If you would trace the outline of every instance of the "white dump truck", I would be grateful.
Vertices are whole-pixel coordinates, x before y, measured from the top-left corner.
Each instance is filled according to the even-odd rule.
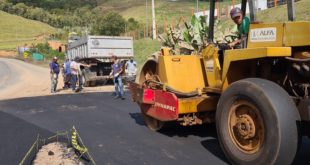
[[[119,61],[123,64],[129,59],[133,58],[134,54],[133,47],[133,37],[126,37],[104,36],[88,36],[69,43],[67,51],[67,56],[70,60],[74,60],[78,56],[80,62],[91,64],[91,68],[82,68],[83,77],[84,77],[84,86],[94,86],[98,82],[104,82],[104,83],[108,81],[109,74],[111,70],[111,56],[113,55],[117,56]]]

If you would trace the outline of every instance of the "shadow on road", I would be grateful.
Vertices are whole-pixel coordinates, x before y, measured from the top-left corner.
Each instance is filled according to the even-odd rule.
[[[228,161],[225,156],[219,145],[217,138],[215,126],[215,124],[201,125],[193,126],[189,126],[185,127],[173,122],[171,123],[166,123],[164,127],[159,133],[171,137],[177,136],[180,137],[197,136],[203,138],[208,138],[208,139],[201,141],[201,145],[207,150],[215,156],[217,157],[226,163],[228,163]],[[140,113],[129,113],[130,117],[135,120],[136,124],[147,127],[146,126],[143,117]]]
[[[201,142],[201,143],[204,148],[205,148],[211,153],[215,156],[217,157],[226,163],[228,163],[228,161],[223,152],[217,139],[208,139]]]
[[[177,123],[171,122],[172,123],[167,123],[163,129],[159,132],[167,136],[172,137],[176,136],[181,137],[196,136],[204,138],[205,137],[216,137],[215,128],[213,124],[208,125],[204,124],[205,125],[186,126],[182,126]]]
[[[310,142],[308,137],[303,137],[302,142],[300,149],[295,158],[295,161],[291,164],[294,165],[308,165],[310,161]]]
[[[141,126],[146,126],[144,122],[144,121],[143,117],[141,113],[129,113],[130,117],[133,119],[135,120],[133,121],[137,122],[135,123]]]
[[[159,131],[159,134],[160,133],[167,136],[172,137],[176,136],[181,137],[195,136],[202,137],[216,137],[215,127],[213,124],[207,125],[186,126],[182,126],[174,122],[167,122],[162,130]],[[137,124],[141,126],[146,126],[142,115],[141,113],[129,113],[130,116],[136,123]]]
[[[201,141],[201,145],[207,150],[215,156],[217,157],[226,163],[228,163],[228,161],[225,156],[218,142],[217,137],[216,131],[215,124],[206,124],[202,125],[190,126],[185,127],[177,124],[178,123],[169,123],[164,129],[159,132],[163,134],[170,137],[177,136],[181,137],[196,136],[206,139],[206,140]]]
[[[22,159],[25,155],[31,146],[35,141],[38,135],[39,134],[44,137],[48,137],[52,135],[53,135],[53,133],[47,130],[25,121],[10,114],[0,111],[0,130],[1,134],[0,139],[0,144],[1,148],[0,153],[0,162],[7,164],[18,164]]]

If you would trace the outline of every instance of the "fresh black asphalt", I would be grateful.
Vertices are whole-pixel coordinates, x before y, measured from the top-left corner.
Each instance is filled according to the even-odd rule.
[[[74,125],[77,129],[85,144],[89,149],[97,164],[100,165],[110,164],[114,165],[132,164],[136,165],[143,164],[158,165],[173,164],[186,165],[190,164],[195,165],[216,164],[228,164],[216,138],[215,125],[209,125],[186,127],[170,124],[162,132],[153,132],[146,127],[140,114],[138,106],[127,97],[126,100],[113,100],[110,93],[82,93],[80,94],[47,96],[41,97],[23,98],[10,100],[0,101],[0,164],[13,165],[18,164],[39,134],[44,137],[48,137],[54,134],[58,131],[65,131],[70,129]],[[308,164],[310,161],[310,142],[308,138],[304,138],[300,153],[298,154],[295,164]]]

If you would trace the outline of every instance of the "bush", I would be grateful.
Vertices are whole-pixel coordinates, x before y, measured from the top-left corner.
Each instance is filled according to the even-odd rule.
[[[55,56],[59,58],[60,60],[64,60],[65,55],[63,54],[65,53],[59,52],[57,51],[52,49],[48,43],[49,42],[44,42],[46,43],[40,43],[36,45],[34,45],[30,50],[31,55],[33,53],[39,53],[44,55],[45,59],[51,59]]]
[[[120,14],[111,12],[107,14],[102,17],[98,17],[98,18],[92,29],[92,34],[99,35],[118,36],[122,33],[126,32],[125,31],[126,25],[126,21]]]

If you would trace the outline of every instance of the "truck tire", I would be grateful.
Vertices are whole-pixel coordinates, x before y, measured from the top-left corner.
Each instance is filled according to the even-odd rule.
[[[84,83],[84,87],[90,87],[91,83],[91,81],[87,80],[85,76],[85,75],[82,76],[83,80],[82,80]]]
[[[89,74],[90,70],[88,68],[84,68],[83,70],[82,68],[82,79],[84,80],[82,80],[84,87],[89,87],[90,85],[90,81],[88,80],[88,76],[87,75]]]
[[[279,165],[291,164],[294,159],[300,143],[301,139],[299,128],[300,122],[300,117],[295,104],[286,91],[276,84],[267,80],[255,78],[251,78],[238,81],[230,85],[220,98],[216,113],[216,124],[219,143],[225,154],[232,164],[258,164],[262,165],[271,164],[281,164]]]
[[[90,86],[96,86],[97,82],[95,81],[90,81]]]

